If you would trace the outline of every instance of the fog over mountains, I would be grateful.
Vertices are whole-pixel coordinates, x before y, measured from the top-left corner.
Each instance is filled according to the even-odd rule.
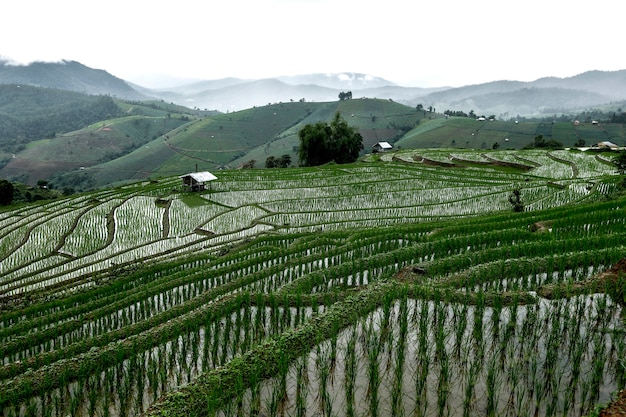
[[[626,70],[614,71],[591,71],[567,78],[546,77],[530,82],[503,80],[454,88],[443,86],[436,88],[405,87],[376,76],[349,72],[337,74],[309,74],[250,80],[233,78],[199,81],[168,88],[153,89],[133,84],[114,76],[103,70],[89,68],[75,61],[64,61],[57,63],[35,63],[25,66],[16,66],[0,60],[0,84],[24,84],[63,89],[91,94],[104,94],[132,100],[162,100],[190,107],[224,112],[235,111],[271,103],[298,101],[337,101],[339,92],[351,90],[353,99],[363,97],[388,99],[411,106],[433,107],[436,111],[457,110],[500,117],[539,116],[574,112],[605,105],[621,106],[626,100]]]

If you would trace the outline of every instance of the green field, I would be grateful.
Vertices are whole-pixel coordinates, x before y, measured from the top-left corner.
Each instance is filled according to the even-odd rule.
[[[309,168],[222,170],[204,193],[185,193],[177,176],[140,182],[35,205],[7,208],[0,213],[0,416],[243,416],[274,415],[305,416],[585,416],[626,384],[626,342],[624,320],[625,197],[617,192],[620,179],[605,155],[573,151],[437,149],[409,149],[369,156],[354,164]],[[519,190],[525,210],[514,213],[509,198],[513,190]],[[219,122],[202,120],[196,129],[219,129]],[[221,131],[229,131],[225,114]]]
[[[446,117],[442,114],[423,111],[389,100],[365,98],[330,102],[294,102],[269,104],[231,113],[211,113],[160,102],[139,102],[115,101],[117,115],[75,131],[53,134],[41,140],[30,139],[26,145],[0,146],[0,177],[34,186],[40,180],[46,180],[60,189],[68,188],[78,191],[87,191],[143,180],[158,179],[199,170],[233,169],[244,166],[263,168],[268,157],[278,158],[288,154],[294,166],[298,164],[299,131],[307,124],[331,120],[337,112],[362,135],[365,155],[378,141],[389,141],[395,149],[446,148],[485,150],[495,149],[521,149],[534,143],[535,138],[540,135],[547,141],[553,140],[568,148],[582,140],[588,146],[604,141],[610,141],[620,146],[626,145],[626,132],[622,123],[599,123],[566,121],[508,120],[481,121],[466,117]]]

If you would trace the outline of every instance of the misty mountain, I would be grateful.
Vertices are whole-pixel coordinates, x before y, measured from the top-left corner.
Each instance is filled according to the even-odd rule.
[[[574,112],[587,109],[591,106],[598,106],[626,100],[626,70],[619,71],[590,71],[568,78],[546,77],[530,82],[526,82],[505,80],[447,89],[429,94],[425,97],[414,97],[403,102],[412,105],[421,104],[434,107],[437,111],[452,110],[473,111],[478,114],[538,116],[544,116],[549,114]]]
[[[582,90],[607,96],[615,100],[623,100],[626,96],[626,70],[614,71],[595,71],[590,71],[571,77],[564,78],[548,77],[539,79],[531,83],[535,87],[541,88],[552,87],[578,90]]]
[[[337,101],[339,90],[313,85],[291,85],[274,78],[257,80],[236,82],[232,79],[221,80],[213,83],[206,82],[196,83],[169,91],[152,91],[154,97],[184,105],[191,108],[212,109],[223,111],[236,111],[272,103],[296,101]],[[199,86],[210,87],[202,91],[195,91]]]
[[[102,94],[135,100],[157,99],[192,108],[216,110],[223,112],[241,110],[273,103],[296,101],[317,102],[336,101],[340,92],[351,91],[353,98],[366,97],[388,99],[411,106],[434,107],[439,113],[448,110],[468,112],[472,110],[478,114],[495,115],[499,117],[530,116],[544,116],[555,113],[567,113],[587,110],[591,106],[599,106],[626,100],[626,70],[614,71],[590,71],[568,78],[546,77],[530,82],[503,80],[454,88],[421,88],[400,86],[382,78],[365,74],[348,72],[333,74],[316,73],[254,80],[234,78],[196,81],[163,89],[152,89],[129,83],[112,75],[105,71],[92,69],[74,61],[64,61],[57,63],[36,62],[26,66],[16,66],[0,60],[0,84],[26,84],[75,91],[95,95]]]
[[[354,97],[383,98],[404,102],[446,88],[423,88],[398,86],[381,78],[351,73],[340,74],[316,74],[288,77],[269,78],[258,80],[246,80],[234,78],[198,82],[165,90],[138,89],[143,94],[190,107],[223,111],[236,111],[272,103],[296,101],[321,102],[338,100],[339,93],[343,91],[351,91]]]
[[[473,111],[478,114],[495,115],[499,117],[530,116],[544,116],[549,114],[574,112],[626,99],[626,70],[613,72],[592,71],[567,78],[548,77],[529,82],[504,80],[452,88],[423,88],[399,86],[381,78],[355,73],[325,74],[314,74],[256,80],[227,79],[197,82],[165,91],[145,90],[145,94],[186,106],[224,111],[235,111],[271,103],[294,101],[303,99],[307,101],[336,101],[341,91],[351,91],[354,99],[364,97],[390,99],[411,106],[421,104],[425,107],[433,106],[437,111],[452,110]]]
[[[495,92],[483,94],[478,94],[463,98],[450,100],[446,102],[437,102],[434,106],[439,111],[459,109],[472,110],[479,115],[495,115],[501,118],[509,118],[518,115],[547,115],[568,113],[574,109],[584,109],[593,106],[606,104],[609,100],[607,96],[586,91],[560,88],[521,88],[510,92]]]
[[[342,73],[330,73],[322,74],[322,73],[277,77],[278,80],[291,85],[317,85],[323,87],[334,89],[343,89],[358,90],[375,88],[389,86],[396,86],[393,82],[384,79],[366,74],[347,72]]]
[[[181,95],[189,95],[198,94],[210,90],[217,90],[249,82],[254,80],[241,79],[232,77],[220,79],[195,81],[190,83],[184,83],[173,86],[158,88],[147,88],[138,86],[133,84],[134,88],[141,92],[149,95],[152,94],[162,95],[166,94]]]
[[[121,98],[139,100],[147,98],[134,89],[125,81],[112,75],[105,71],[90,68],[75,61],[63,61],[55,63],[43,62],[35,62],[28,65],[12,65],[5,61],[0,61],[0,84],[20,84],[41,87],[48,87],[94,95],[111,95]]]

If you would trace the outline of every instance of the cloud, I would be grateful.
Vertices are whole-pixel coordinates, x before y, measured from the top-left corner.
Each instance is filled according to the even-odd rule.
[[[75,60],[94,68],[104,69],[121,78],[166,74],[177,77],[212,79],[228,77],[253,78],[314,73],[366,73],[402,84],[461,85],[504,79],[532,80],[544,76],[570,76],[590,69],[615,70],[625,67],[615,49],[621,38],[621,14],[601,11],[616,8],[607,0],[597,0],[593,8],[601,14],[590,19],[588,3],[582,7],[575,2],[530,0],[514,5],[493,0],[474,3],[459,0],[420,3],[404,0],[388,0],[383,3],[364,0],[231,0],[227,2],[207,2],[196,0],[179,0],[175,4],[161,0],[116,0],[87,2],[74,0],[21,0],[3,5],[3,20],[0,26],[0,38],[4,40],[0,53],[15,62]]]

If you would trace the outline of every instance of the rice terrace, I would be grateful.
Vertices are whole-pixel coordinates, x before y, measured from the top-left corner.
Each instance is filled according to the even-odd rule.
[[[409,149],[367,156],[357,163],[306,168],[226,170],[213,172],[217,178],[202,192],[185,192],[178,177],[148,181],[0,211],[0,408],[2,416],[389,416],[596,416],[600,406],[611,402],[626,383],[626,342],[624,322],[626,198],[617,192],[622,180],[607,154],[574,151],[518,150]],[[515,213],[510,197],[516,189],[524,209]]]

